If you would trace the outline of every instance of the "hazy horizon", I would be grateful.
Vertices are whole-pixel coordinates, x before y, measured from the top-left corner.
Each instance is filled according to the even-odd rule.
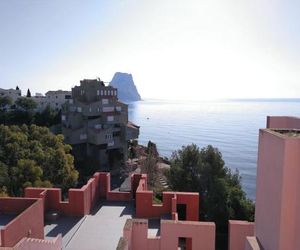
[[[60,89],[67,90],[78,84],[81,79],[99,77],[108,83],[116,71],[131,73],[143,99],[198,100],[256,98],[300,98],[300,24],[298,14],[300,3],[294,0],[257,0],[249,1],[219,0],[205,1],[155,0],[151,1],[121,0],[110,1],[94,0],[83,1],[77,0],[54,1],[16,0],[1,0],[0,5],[0,88],[14,88],[18,84],[24,95],[29,87],[32,94]]]

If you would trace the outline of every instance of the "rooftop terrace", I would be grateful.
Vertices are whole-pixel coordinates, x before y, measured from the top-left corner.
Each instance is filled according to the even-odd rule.
[[[126,220],[133,217],[134,213],[134,207],[132,202],[115,202],[103,201],[94,207],[91,214],[80,217],[61,216],[58,220],[50,224],[45,225],[45,238],[55,237],[59,234],[62,234],[63,238],[63,248],[66,249],[78,250],[87,249],[104,249],[109,250],[116,249],[120,238],[123,234],[123,228]]]

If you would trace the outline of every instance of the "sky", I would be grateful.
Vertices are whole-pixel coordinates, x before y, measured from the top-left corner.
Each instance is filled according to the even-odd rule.
[[[111,80],[115,72],[131,73],[142,98],[185,100],[202,100],[222,98],[300,98],[300,0],[111,0],[0,0],[0,88],[14,88],[17,84],[25,94],[28,88],[34,93],[60,89],[67,90],[78,84],[81,79],[99,77],[107,83]]]

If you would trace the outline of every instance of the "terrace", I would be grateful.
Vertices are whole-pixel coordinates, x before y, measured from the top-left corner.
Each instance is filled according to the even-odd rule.
[[[70,249],[74,250],[78,249],[116,249],[120,238],[123,234],[123,228],[126,220],[134,216],[134,207],[132,202],[118,202],[102,201],[94,207],[90,214],[80,217],[61,216],[56,220],[52,222],[47,222],[45,226],[45,238],[50,239],[57,236],[58,234],[62,234],[63,246],[64,249]]]

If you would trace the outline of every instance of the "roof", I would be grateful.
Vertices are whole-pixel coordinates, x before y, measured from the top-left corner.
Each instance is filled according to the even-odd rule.
[[[128,127],[136,129],[139,129],[141,127],[135,124],[130,121],[128,121],[127,126]]]
[[[71,94],[71,91],[57,90],[55,91],[50,91],[46,92],[46,95],[51,94]]]

